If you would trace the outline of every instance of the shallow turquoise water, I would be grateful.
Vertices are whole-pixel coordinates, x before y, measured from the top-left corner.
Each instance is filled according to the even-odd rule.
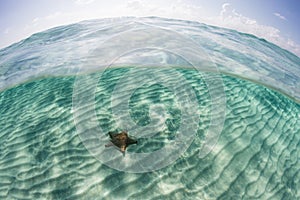
[[[95,159],[86,149],[76,132],[72,110],[73,85],[75,80],[75,76],[63,77],[50,77],[28,82],[6,90],[0,93],[0,128],[0,199],[100,199],[104,198],[111,199],[119,198],[124,199],[181,199],[185,198],[192,199],[296,199],[300,197],[299,189],[300,177],[300,147],[300,105],[279,93],[262,86],[240,79],[222,75],[227,102],[227,109],[224,127],[216,146],[205,158],[200,159],[198,154],[209,123],[210,103],[206,86],[197,71],[186,69],[177,69],[194,88],[200,106],[201,116],[199,123],[199,128],[190,147],[171,165],[156,171],[145,173],[127,173],[110,168]],[[172,93],[166,88],[154,84],[139,88],[132,97],[129,103],[132,118],[141,125],[146,125],[149,117],[147,111],[149,104],[155,104],[159,102],[166,105],[169,114],[165,129],[151,138],[139,140],[139,145],[128,147],[128,152],[150,152],[159,148],[172,139],[177,129],[176,125],[180,119],[180,107],[173,102]],[[127,69],[111,69],[106,72],[97,87],[95,99],[97,119],[101,127],[107,131],[120,128],[115,125],[111,117],[110,104],[104,100],[112,93],[113,86]]]

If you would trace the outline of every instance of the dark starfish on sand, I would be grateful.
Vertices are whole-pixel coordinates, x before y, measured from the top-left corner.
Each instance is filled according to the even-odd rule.
[[[108,147],[114,145],[119,148],[122,153],[124,154],[127,147],[132,144],[137,144],[137,140],[135,140],[129,137],[126,131],[122,131],[121,133],[117,133],[111,132],[108,133],[111,139],[111,143],[104,146]]]

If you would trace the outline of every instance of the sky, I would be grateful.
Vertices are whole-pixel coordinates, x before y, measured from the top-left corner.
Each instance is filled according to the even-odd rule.
[[[300,57],[300,28],[299,24],[300,14],[299,10],[300,6],[300,0],[110,0],[106,1],[102,0],[6,0],[0,0],[0,48],[3,48],[28,37],[34,33],[42,31],[56,26],[68,24],[90,19],[115,17],[126,16],[135,16],[139,17],[150,16],[155,16],[180,19],[190,20],[232,29],[242,32],[252,34],[265,39],[278,45],[292,52]]]

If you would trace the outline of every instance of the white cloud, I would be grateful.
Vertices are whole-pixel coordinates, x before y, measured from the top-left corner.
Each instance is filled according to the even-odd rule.
[[[37,23],[40,19],[41,18],[37,17],[32,20],[33,23]]]
[[[282,20],[287,20],[284,16],[279,13],[273,13],[275,16]]]
[[[238,15],[235,11],[231,6],[229,3],[224,3],[222,6],[222,11],[221,9],[220,15],[222,18],[223,19],[227,17],[230,17],[232,15],[236,15],[234,16]]]
[[[236,21],[235,23],[240,23],[250,25],[256,24],[256,21],[252,19],[248,18],[237,12],[236,11],[229,3],[224,3],[222,6],[222,11],[221,9],[220,16],[224,23],[231,22],[229,23]]]
[[[60,12],[57,12],[53,13],[45,17],[46,20],[50,20],[62,17],[64,14]]]
[[[144,6],[141,1],[135,0],[137,1],[128,1],[127,3],[127,7],[131,9],[138,10],[144,7]]]
[[[200,19],[204,18],[205,14],[204,15],[205,12],[202,7],[193,5],[193,6],[190,5],[180,0],[174,1],[161,1],[161,3],[153,4],[149,3],[149,1],[135,0],[130,0],[124,5],[119,7],[119,9],[118,13],[122,13],[123,15],[136,16],[155,16],[180,19],[193,20],[197,21]]]
[[[3,33],[5,34],[9,34],[11,29],[12,28],[6,28]]]
[[[244,16],[236,11],[229,3],[225,3],[224,5],[223,3],[222,9],[219,16],[220,20],[216,19],[215,19],[211,22],[215,23],[220,26],[237,30],[239,31],[248,33],[253,34],[260,37],[270,37],[268,36],[275,37],[279,37],[279,30],[273,27],[264,25],[260,25],[256,20]]]
[[[94,0],[76,0],[75,3],[75,4],[80,5],[85,5],[90,4],[94,2]]]
[[[223,27],[237,30],[243,32],[255,35],[255,36],[263,38],[296,54],[299,56],[300,54],[300,46],[288,38],[283,37],[278,29],[271,26],[264,25],[260,24],[255,20],[247,17],[239,13],[228,3],[224,3],[220,12],[219,21],[216,17],[211,19],[211,24]],[[285,16],[278,15],[283,19]]]

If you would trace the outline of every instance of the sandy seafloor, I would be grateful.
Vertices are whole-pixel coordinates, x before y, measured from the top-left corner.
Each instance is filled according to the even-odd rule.
[[[292,199],[300,199],[300,75],[299,58],[291,53],[254,36],[194,22],[157,18],[121,18],[89,21],[55,28],[35,35],[0,51],[0,199]],[[142,173],[130,173],[111,168],[94,157],[87,149],[78,133],[77,123],[85,123],[86,115],[74,117],[74,86],[79,77],[92,74],[100,79],[94,86],[94,107],[87,106],[85,113],[94,113],[98,125],[104,133],[116,129],[121,130],[116,121],[111,100],[115,87],[131,68],[143,66],[148,70],[163,70],[169,66],[178,66],[171,68],[178,79],[183,78],[192,89],[198,105],[196,113],[200,116],[191,144],[175,161],[160,169]],[[124,85],[124,91],[136,88],[128,100],[128,113],[134,122],[142,127],[151,123],[149,107],[158,104],[163,107],[167,115],[162,129],[156,132],[150,137],[137,137],[139,144],[128,147],[127,153],[150,153],[161,149],[176,138],[183,119],[183,104],[178,103],[172,91],[163,84],[174,80],[173,74],[164,73],[163,82],[148,81],[147,84]],[[159,34],[169,32],[166,38],[176,38],[182,35],[183,40],[173,40],[181,45],[189,45],[184,42],[188,37],[208,55],[210,62],[203,62],[204,68],[180,66],[187,63],[180,55],[172,55],[172,46],[163,46],[164,37],[149,42],[154,35],[149,34],[145,36],[148,40],[145,44],[153,49],[139,49],[136,54],[126,55],[114,61],[119,67],[104,68],[111,60],[106,61],[104,56],[114,54],[114,48],[121,47],[124,40],[121,33],[125,33],[127,41],[137,40],[146,29],[157,30]],[[204,77],[208,75],[218,74],[222,81],[222,89],[226,102],[222,131],[214,148],[203,159],[199,156],[210,126],[215,119],[212,115],[212,93]],[[99,137],[109,141],[108,135],[99,133]],[[141,75],[132,73],[131,79],[138,79]],[[123,96],[119,95],[115,102],[123,101]],[[106,151],[118,152],[115,148],[106,149]],[[201,59],[206,60],[205,56],[201,55]],[[157,62],[159,67],[153,67]],[[164,32],[159,31],[162,26]]]

